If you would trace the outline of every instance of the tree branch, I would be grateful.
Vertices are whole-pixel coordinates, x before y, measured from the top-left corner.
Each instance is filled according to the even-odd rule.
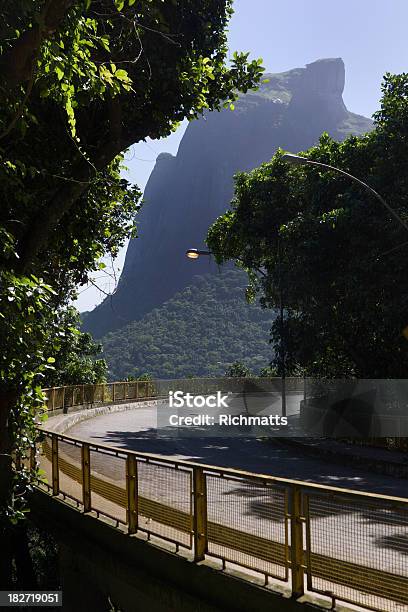
[[[64,18],[67,12],[75,2],[75,0],[48,0],[45,5],[36,23],[35,22],[31,28],[26,30],[15,42],[13,46],[7,50],[0,60],[0,79],[6,88],[12,89],[29,80],[34,68],[34,63],[42,42],[53,35]]]
[[[18,245],[19,262],[17,266],[17,273],[26,274],[35,259],[47,243],[48,237],[62,219],[64,215],[68,213],[81,196],[85,193],[96,173],[106,167],[128,144],[123,143],[120,138],[121,130],[121,118],[120,106],[115,102],[112,108],[110,135],[106,142],[99,150],[93,165],[89,164],[88,160],[81,158],[73,169],[72,174],[72,180],[64,183],[32,218],[27,225],[27,230]]]

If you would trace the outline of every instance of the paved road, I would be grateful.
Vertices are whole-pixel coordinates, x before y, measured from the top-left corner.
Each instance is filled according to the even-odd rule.
[[[200,428],[189,429],[195,437],[186,437],[187,429],[181,437],[172,436],[168,427],[157,427],[157,422],[164,424],[169,408],[165,406],[160,409],[153,407],[143,408],[101,416],[77,424],[69,430],[69,434],[92,441],[134,450],[159,454],[168,457],[196,461],[211,465],[237,468],[259,473],[335,486],[404,497],[408,497],[408,484],[406,480],[374,473],[328,461],[328,459],[312,458],[273,439],[269,440],[246,435],[243,428],[238,436],[225,436],[220,428],[211,428],[216,435],[212,436],[200,437]],[[288,397],[288,413],[294,414],[299,398]],[[243,409],[235,403],[230,413],[239,414]],[[252,413],[261,414],[258,403]],[[276,400],[274,412],[279,413],[279,405]]]

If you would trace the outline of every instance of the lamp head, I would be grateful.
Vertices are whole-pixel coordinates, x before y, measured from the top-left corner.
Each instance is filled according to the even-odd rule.
[[[186,256],[190,259],[196,260],[197,259],[202,255],[209,256],[211,255],[211,251],[206,250],[202,250],[194,248],[191,248],[186,251]]]
[[[200,253],[198,249],[191,248],[186,251],[186,256],[190,259],[198,259],[200,255]]]

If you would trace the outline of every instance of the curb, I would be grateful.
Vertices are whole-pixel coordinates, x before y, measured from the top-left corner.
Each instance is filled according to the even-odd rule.
[[[48,417],[48,419],[41,427],[42,430],[53,433],[63,433],[78,423],[93,418],[111,413],[121,412],[157,405],[164,400],[157,399],[150,400],[127,403],[105,405],[92,408],[83,408],[82,410],[78,410],[70,414],[57,415]]]
[[[362,467],[369,471],[372,471],[379,474],[393,476],[399,478],[408,478],[408,465],[394,461],[387,461],[380,459],[372,459],[356,454],[347,454],[339,453],[334,450],[322,447],[317,444],[313,446],[298,439],[294,438],[281,438],[280,442],[285,445],[300,450],[306,454],[312,455],[318,457],[328,457],[331,461],[344,465],[348,465]]]

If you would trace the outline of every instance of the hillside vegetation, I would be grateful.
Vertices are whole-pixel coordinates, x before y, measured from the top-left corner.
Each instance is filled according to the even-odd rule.
[[[130,376],[138,376],[146,372],[157,378],[179,378],[191,376],[222,375],[230,364],[236,361],[242,362],[256,374],[271,361],[272,349],[269,343],[269,332],[274,316],[273,312],[263,310],[260,306],[246,303],[244,291],[247,281],[246,273],[236,270],[229,270],[216,275],[195,276],[192,284],[142,318],[117,331],[109,333],[103,338],[104,356],[108,363],[110,378],[118,380]]]

